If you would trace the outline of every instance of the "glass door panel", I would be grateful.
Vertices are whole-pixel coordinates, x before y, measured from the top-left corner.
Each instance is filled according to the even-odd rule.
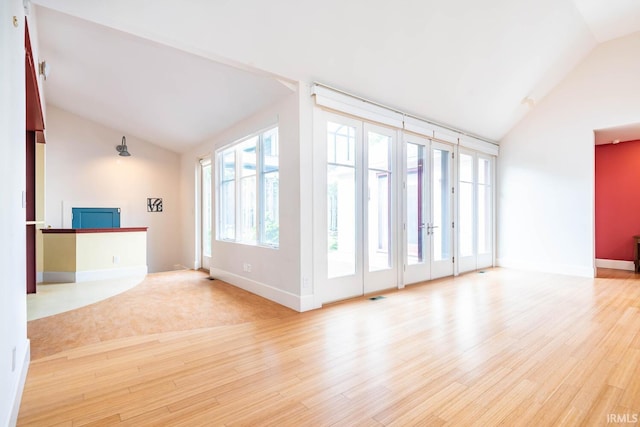
[[[368,149],[368,186],[367,190],[368,202],[368,263],[370,272],[383,270],[391,268],[390,248],[391,234],[391,163],[390,159],[391,137],[370,131],[367,133]]]
[[[423,173],[425,161],[425,146],[409,142],[406,145],[406,179],[405,183],[406,189],[406,210],[407,214],[406,223],[407,242],[406,246],[407,260],[408,265],[422,264],[425,260],[424,233],[425,224],[423,204],[425,187],[423,183],[424,179]]]
[[[493,265],[493,189],[492,184],[493,180],[492,169],[492,158],[487,156],[478,155],[477,167],[478,165],[477,204],[477,268],[487,267]]]
[[[327,127],[327,277],[332,278],[354,275],[356,271],[356,229],[357,225],[355,204],[356,204],[356,172],[355,167],[356,127],[328,121]]]
[[[459,195],[458,199],[459,203],[458,207],[459,215],[458,225],[459,241],[459,256],[462,263],[462,258],[475,255],[473,234],[474,224],[474,196],[473,192],[474,182],[474,160],[473,156],[463,153],[459,153]]]
[[[427,229],[427,234],[430,235],[432,253],[431,264],[431,278],[448,276],[453,274],[452,243],[453,239],[452,204],[453,199],[452,184],[452,156],[453,150],[451,146],[431,141],[431,221]]]
[[[323,187],[317,186],[316,191],[323,191],[322,198],[327,202],[316,228],[324,236],[315,248],[319,248],[317,281],[322,302],[335,301],[385,289],[397,287],[397,252],[394,237],[398,235],[394,229],[397,206],[395,200],[394,151],[397,131],[328,113],[322,112],[319,116],[322,124],[316,136],[327,146],[317,148],[318,161],[323,163]]]
[[[428,154],[429,140],[412,135],[404,134],[404,142],[404,204],[404,262],[403,283],[415,283],[430,279],[430,248],[429,237],[426,232],[429,221],[428,201],[428,175],[429,167]]]
[[[212,175],[212,167],[210,158],[200,159],[201,171],[200,169],[201,185],[200,184],[201,192],[200,196],[201,208],[201,234],[200,238],[201,242],[201,265],[203,269],[209,270],[210,266],[212,251]]]
[[[459,221],[458,238],[459,242],[458,265],[459,272],[466,272],[493,265],[493,217],[491,157],[473,151],[461,149],[459,157],[459,180],[458,184],[459,190],[458,200],[459,206]]]
[[[397,254],[394,236],[397,236],[396,228],[395,213],[397,206],[395,199],[394,151],[396,147],[395,141],[398,133],[392,129],[365,123],[364,128],[364,157],[367,168],[364,175],[363,192],[364,208],[362,222],[364,226],[365,264],[364,272],[363,292],[368,293],[397,286]]]
[[[428,280],[453,274],[452,184],[452,147],[409,134],[405,134],[404,165],[404,240],[405,248],[403,283],[408,284]]]
[[[327,234],[328,248],[328,277],[332,278],[356,274],[356,256],[355,247],[356,243],[355,192],[355,169],[350,167],[335,165],[328,165],[327,172],[327,185],[328,227]]]

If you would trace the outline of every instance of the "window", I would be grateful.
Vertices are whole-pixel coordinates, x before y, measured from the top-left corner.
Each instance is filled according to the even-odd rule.
[[[244,139],[218,152],[217,159],[219,172],[218,183],[219,190],[218,205],[218,230],[217,239],[241,243],[277,247],[279,243],[279,159],[278,128],[276,127]]]

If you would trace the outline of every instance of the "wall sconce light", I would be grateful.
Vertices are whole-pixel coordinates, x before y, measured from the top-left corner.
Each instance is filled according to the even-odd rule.
[[[50,65],[44,60],[38,63],[38,70],[39,74],[43,76],[45,80],[46,80],[50,73]]]
[[[128,151],[128,149],[126,143],[126,138],[127,137],[123,136],[121,145],[116,146],[116,150],[117,150],[120,156],[131,156],[131,155]]]

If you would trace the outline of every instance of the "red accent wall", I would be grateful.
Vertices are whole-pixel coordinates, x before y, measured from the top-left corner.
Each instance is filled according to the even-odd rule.
[[[596,259],[604,259],[633,261],[633,235],[640,235],[640,140],[616,144],[596,145],[595,150],[595,247]]]

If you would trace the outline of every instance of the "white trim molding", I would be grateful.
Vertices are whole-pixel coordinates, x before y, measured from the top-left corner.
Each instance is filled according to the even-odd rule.
[[[299,296],[264,283],[252,280],[245,277],[216,268],[210,267],[210,277],[221,280],[239,288],[299,312],[309,311],[321,307],[315,303],[314,295]]]
[[[19,368],[19,376],[17,386],[15,391],[13,404],[8,425],[11,426],[15,426],[17,423],[21,401],[22,396],[27,377],[28,370],[30,365],[30,340],[26,339],[26,344],[24,356],[21,360],[22,362]]]
[[[43,282],[64,283],[72,283],[105,280],[116,279],[139,276],[144,277],[148,272],[148,267],[146,266],[129,267],[125,268],[70,272],[63,272],[47,271],[43,272]]]
[[[518,270],[531,271],[555,274],[592,278],[596,276],[595,265],[593,268],[582,266],[563,264],[548,264],[542,265],[535,263],[516,261],[503,258],[497,258],[497,266],[505,268],[509,268]]]
[[[499,147],[498,143],[469,134],[465,132],[446,125],[440,125],[426,119],[420,118],[366,99],[326,86],[320,83],[314,83],[311,88],[311,93],[315,98],[316,105],[328,109],[344,113],[370,121],[387,125],[403,130],[412,132],[450,144],[459,145],[487,154],[497,156],[499,155]]]
[[[630,271],[635,271],[635,265],[633,261],[616,260],[604,259],[595,259],[595,266],[598,268],[603,268],[623,270]]]

